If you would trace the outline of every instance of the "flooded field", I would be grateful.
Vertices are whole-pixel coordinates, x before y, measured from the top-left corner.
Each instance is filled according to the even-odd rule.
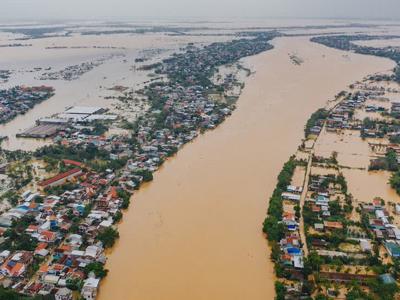
[[[346,130],[339,134],[323,131],[317,141],[315,147],[315,155],[329,158],[335,150],[338,154],[338,160],[339,164],[346,167],[359,168],[367,168],[369,164],[370,156],[371,155],[367,141],[361,139],[359,131]]]
[[[400,197],[393,188],[392,189],[388,183],[391,175],[391,173],[387,171],[379,171],[369,172],[358,170],[348,170],[344,169],[343,174],[346,178],[349,188],[349,192],[356,198],[358,202],[370,203],[375,197],[379,197],[385,200],[400,204]]]
[[[110,271],[100,290],[100,299],[184,300],[223,299],[274,299],[274,283],[273,266],[269,259],[268,246],[261,232],[261,225],[266,214],[267,201],[276,183],[276,177],[285,161],[295,152],[304,135],[303,126],[312,112],[321,107],[349,84],[369,74],[390,69],[394,64],[388,60],[352,54],[345,55],[341,52],[308,42],[308,38],[279,38],[274,41],[276,49],[245,60],[244,64],[257,72],[247,80],[244,91],[232,116],[217,129],[200,137],[180,151],[177,156],[166,163],[160,171],[156,173],[154,182],[134,194],[132,204],[119,228],[121,238],[111,252],[106,266]],[[287,53],[296,53],[304,62],[300,65],[294,65]]]
[[[59,37],[33,40],[29,40],[33,47],[0,48],[0,64],[2,68],[14,70],[8,83],[0,84],[0,88],[6,88],[21,84],[31,86],[46,85],[55,87],[55,96],[48,100],[36,106],[25,114],[17,117],[9,123],[0,126],[0,135],[8,136],[8,140],[2,143],[3,148],[11,150],[33,150],[39,147],[51,143],[47,141],[17,138],[16,134],[34,125],[36,120],[61,112],[67,107],[75,105],[100,106],[115,111],[118,104],[114,99],[105,99],[105,96],[114,96],[119,94],[108,89],[118,85],[126,86],[135,89],[140,88],[145,81],[149,80],[148,71],[138,71],[135,67],[135,59],[139,57],[146,57],[148,64],[156,62],[170,55],[191,42],[198,44],[207,44],[217,41],[228,40],[232,37],[175,37],[163,35],[136,35],[132,36],[120,35],[111,36],[85,36]],[[88,62],[111,54],[123,55],[111,58],[93,70],[84,74],[77,80],[68,81],[60,80],[39,80],[38,77],[45,68],[51,67],[53,72],[72,65]],[[0,36],[0,44],[5,42],[6,37]],[[56,50],[51,47],[62,47]],[[77,49],[73,47],[88,47]],[[38,72],[35,68],[42,68]]]

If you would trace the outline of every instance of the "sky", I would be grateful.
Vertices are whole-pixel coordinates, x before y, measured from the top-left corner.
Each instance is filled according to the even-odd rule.
[[[32,20],[47,19],[90,19],[122,17],[126,18],[143,17],[149,18],[153,17],[184,18],[224,18],[334,18],[381,19],[400,19],[400,0],[0,0],[0,20],[15,19],[28,19]]]

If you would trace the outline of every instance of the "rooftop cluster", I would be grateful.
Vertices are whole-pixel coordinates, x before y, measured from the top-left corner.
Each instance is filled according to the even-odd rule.
[[[21,86],[17,86],[12,88],[0,90],[0,123],[5,123],[9,121],[18,115],[23,114],[29,110],[34,106],[39,103],[48,99],[54,95],[54,88],[46,86],[31,87]]]

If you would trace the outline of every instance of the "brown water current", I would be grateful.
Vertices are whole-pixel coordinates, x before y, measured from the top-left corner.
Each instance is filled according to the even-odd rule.
[[[393,63],[384,59],[345,53],[308,42],[308,38],[280,38],[274,41],[275,49],[245,60],[246,64],[256,71],[248,80],[235,112],[217,129],[198,138],[192,143],[186,146],[155,175],[154,182],[146,186],[134,195],[131,205],[119,227],[120,239],[110,254],[106,267],[110,270],[100,289],[100,299],[181,300],[274,299],[274,284],[273,265],[269,259],[269,249],[261,230],[267,207],[267,201],[276,183],[276,177],[285,161],[295,152],[303,136],[303,126],[311,114],[349,84],[368,74],[393,68]],[[299,67],[289,60],[289,53],[295,53],[305,61]]]

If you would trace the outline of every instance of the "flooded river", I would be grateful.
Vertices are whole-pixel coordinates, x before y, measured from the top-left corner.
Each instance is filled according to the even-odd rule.
[[[296,150],[303,136],[303,127],[309,115],[349,84],[368,74],[393,68],[392,62],[379,58],[348,54],[311,43],[305,38],[280,38],[274,41],[276,49],[245,60],[246,64],[257,72],[249,78],[236,110],[230,118],[214,131],[205,134],[186,146],[155,175],[155,180],[135,194],[130,208],[124,215],[124,219],[119,228],[121,238],[113,249],[106,266],[111,271],[101,286],[100,299],[181,300],[274,299],[274,283],[273,266],[269,259],[268,245],[261,232],[261,225],[266,213],[268,196],[272,193],[281,166]],[[300,65],[293,64],[288,56],[293,52],[305,62]]]

